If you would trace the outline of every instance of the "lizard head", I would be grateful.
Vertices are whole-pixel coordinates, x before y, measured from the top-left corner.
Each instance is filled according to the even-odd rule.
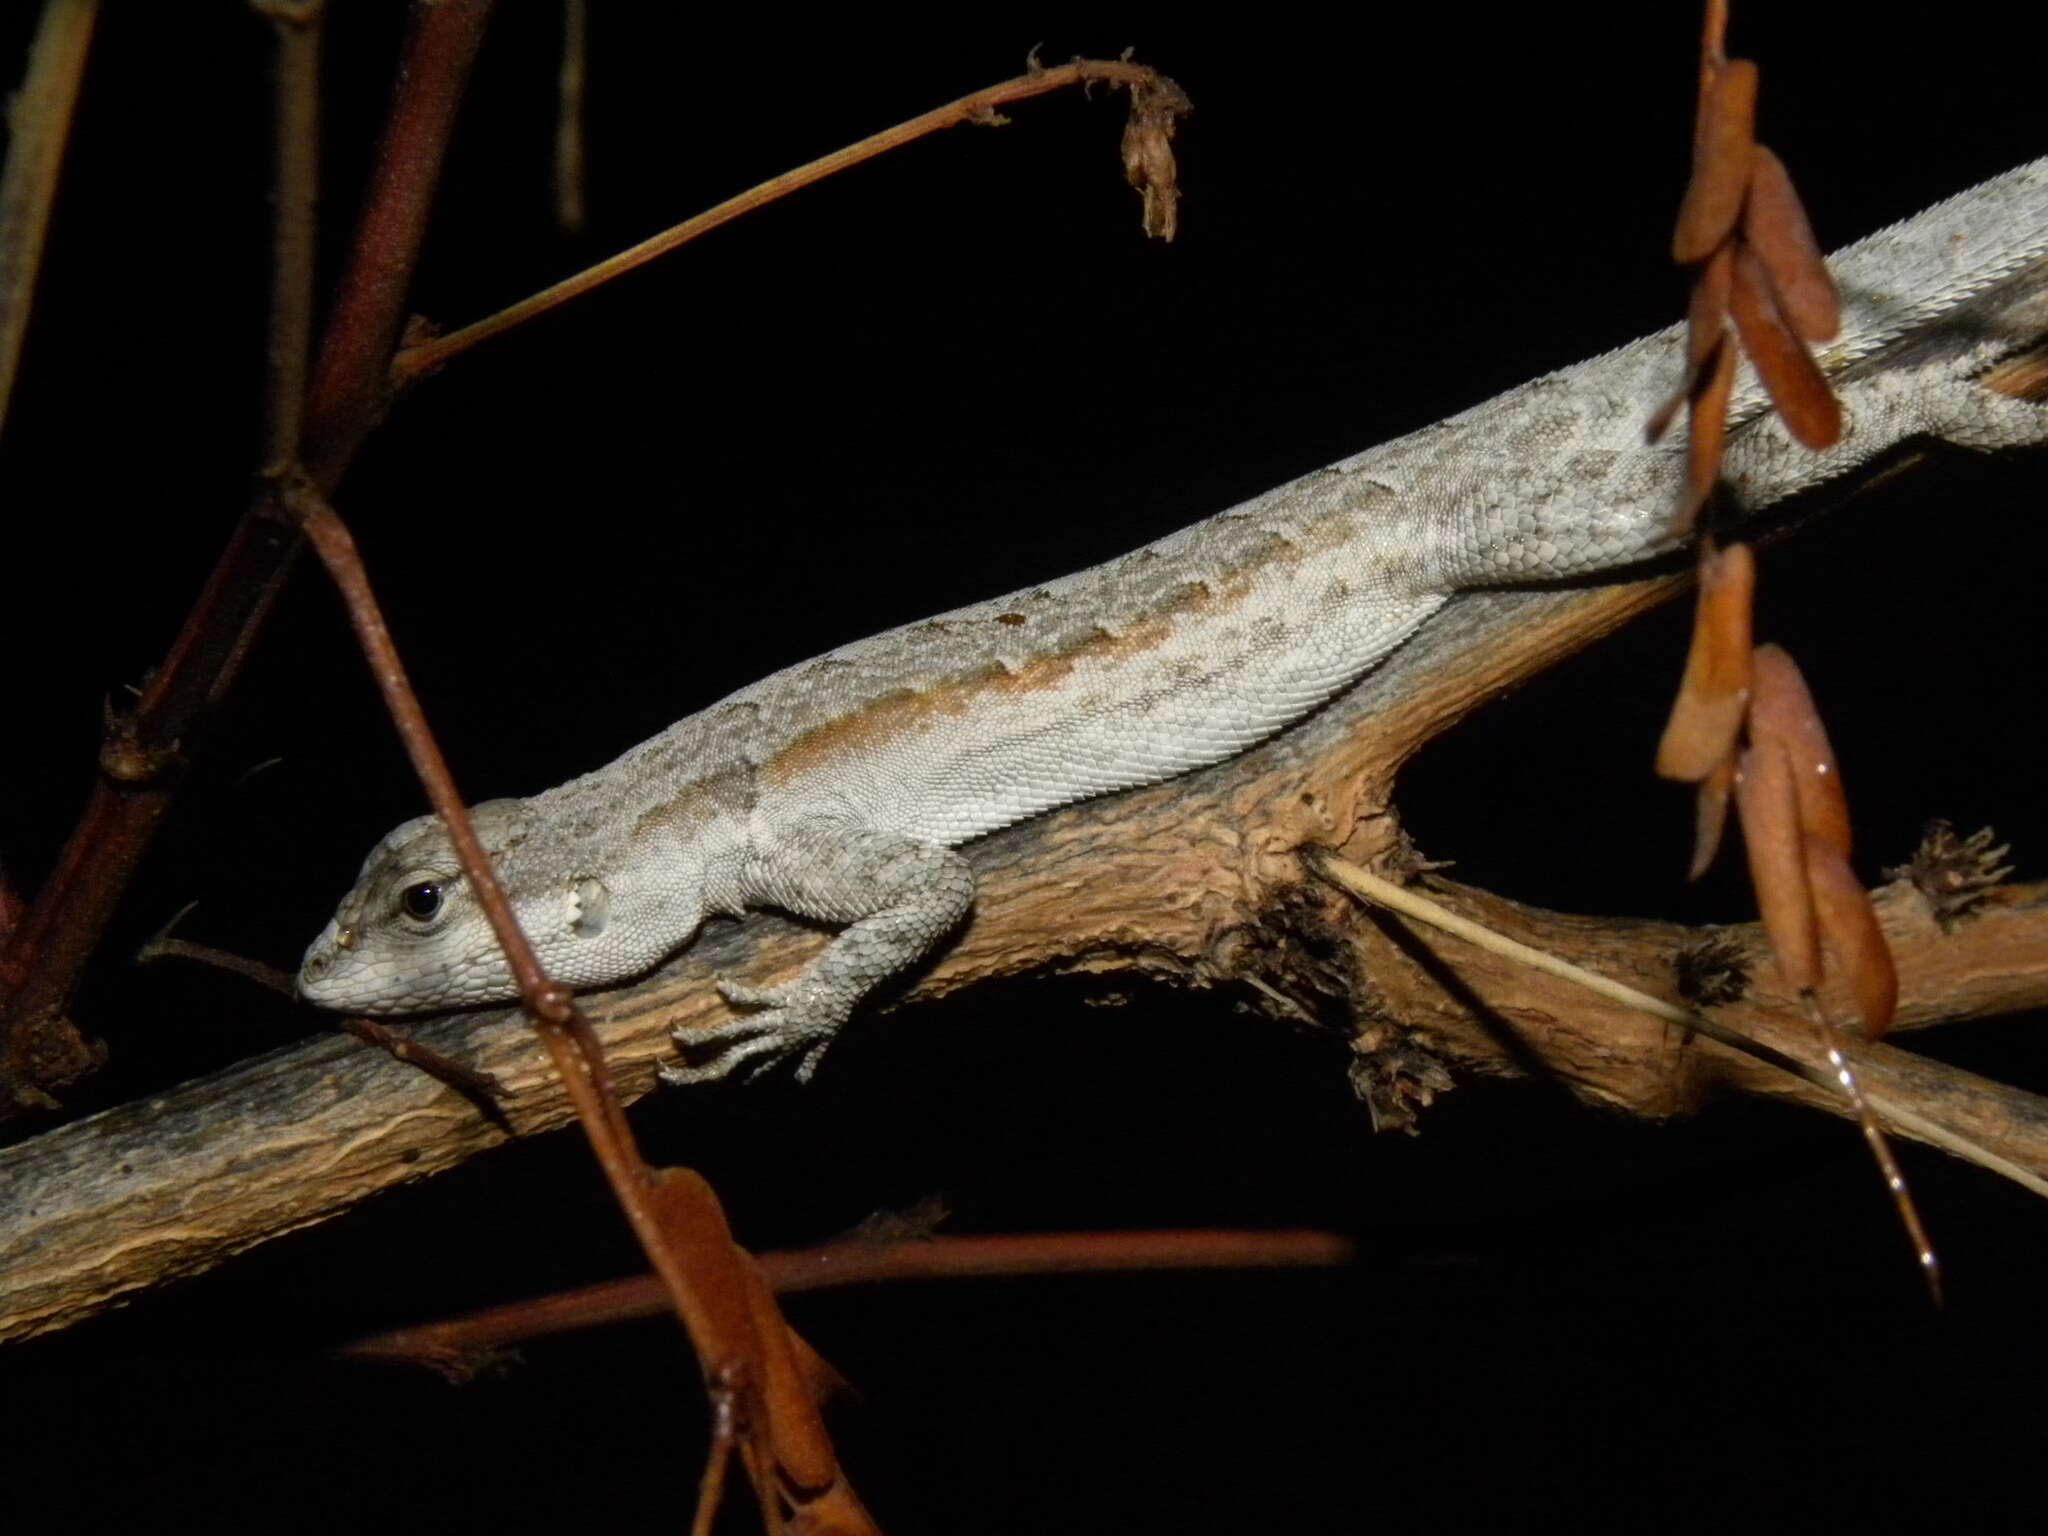
[[[516,983],[439,821],[428,815],[403,823],[377,845],[333,918],[307,951],[297,979],[299,994],[317,1005],[341,1011],[392,1014],[467,1007],[517,998]],[[554,969],[578,940],[601,933],[609,921],[609,895],[596,878],[553,877],[547,851],[534,840],[535,822],[524,801],[502,800],[483,803],[470,812],[476,831],[544,964]]]

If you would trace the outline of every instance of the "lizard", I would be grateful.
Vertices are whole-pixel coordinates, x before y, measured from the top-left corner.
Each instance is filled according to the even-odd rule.
[[[1355,683],[1461,590],[1536,581],[1583,582],[1670,552],[1684,446],[1646,442],[1643,419],[1683,369],[1683,328],[1674,326],[1292,481],[1106,564],[858,641],[780,671],[669,727],[602,768],[530,797],[482,802],[471,814],[524,929],[551,975],[580,990],[640,976],[689,942],[707,917],[766,907],[844,927],[804,973],[776,986],[718,983],[735,1016],[684,1037],[664,1079],[689,1084],[791,1058],[804,1081],[863,997],[935,948],[970,915],[975,878],[959,846],[1032,815],[1215,764],[1288,728]],[[1920,437],[1987,451],[2048,442],[2048,408],[1988,391],[1974,379],[2041,334],[2040,270],[2048,264],[2048,158],[2010,171],[1836,253],[1829,261],[1844,299],[1841,331],[1816,357],[1845,406],[1841,440],[1816,453],[1791,441],[1746,362],[1731,400],[1724,483],[1745,518]],[[325,1008],[382,1014],[451,1010],[513,1000],[518,990],[436,818],[407,820],[381,841],[302,963],[298,991]]]

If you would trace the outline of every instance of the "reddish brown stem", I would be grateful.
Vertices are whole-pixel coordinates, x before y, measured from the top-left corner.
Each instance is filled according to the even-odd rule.
[[[116,723],[102,752],[102,774],[53,871],[0,961],[6,1028],[0,1039],[0,1081],[30,1099],[91,1069],[97,1055],[62,1012],[168,802],[205,707],[224,694],[278,590],[298,542],[265,489],[241,520],[163,664],[154,672],[133,717]],[[382,154],[336,309],[326,332],[305,430],[306,452],[330,482],[339,475],[383,407],[384,377],[403,314],[403,300],[454,115],[490,6],[490,0],[445,0],[416,7]],[[280,185],[280,209],[311,208],[310,189]],[[284,175],[310,175],[310,155],[280,154]],[[292,429],[273,424],[271,441]],[[288,309],[273,324],[292,324]]]
[[[472,892],[507,959],[528,1008],[605,1169],[637,1229],[656,1226],[647,1210],[648,1169],[639,1159],[630,1129],[605,1079],[602,1052],[568,992],[545,974],[505,897],[410,684],[369,583],[351,534],[308,480],[286,476],[278,491],[337,585],[390,716],[432,806],[446,828]],[[668,1272],[656,1254],[657,1268]]]
[[[377,167],[312,382],[305,466],[322,490],[330,493],[362,442],[383,415],[388,401],[386,376],[402,327],[406,298],[456,112],[491,6],[491,0],[439,0],[415,6],[413,31],[400,66],[400,88],[387,124]]]
[[[744,1378],[749,1408],[744,1450],[765,1513],[772,1508],[778,1483],[764,1469],[824,1469],[824,1475],[798,1479],[804,1486],[839,1487],[831,1449],[815,1419],[815,1408],[793,1391],[776,1400],[757,1397],[787,1340],[787,1328],[771,1308],[756,1328],[734,1270],[747,1262],[732,1243],[714,1193],[700,1177],[683,1169],[653,1170],[643,1161],[608,1076],[601,1045],[567,989],[547,976],[510,907],[406,676],[349,531],[306,477],[289,473],[275,481],[280,501],[300,525],[339,589],[374,679],[430,802],[447,831],[470,889],[510,966],[526,1007],[606,1177],[707,1371],[730,1368]]]
[[[758,1256],[761,1272],[778,1294],[849,1285],[978,1277],[1172,1270],[1328,1267],[1352,1263],[1358,1255],[1354,1242],[1337,1234],[1305,1230],[1262,1231],[1186,1230],[1178,1231],[1065,1233],[929,1238],[882,1242],[856,1239]],[[461,1318],[394,1331],[350,1344],[342,1353],[359,1358],[404,1360],[466,1375],[494,1352],[536,1337],[659,1315],[669,1307],[660,1279],[644,1274],[482,1311]]]
[[[381,1022],[360,1016],[340,1019],[337,1028],[399,1060],[415,1066],[464,1095],[486,1113],[501,1119],[498,1103],[504,1092],[502,1085],[489,1073],[479,1072]]]
[[[1725,38],[1728,16],[1728,0],[1707,0],[1704,10],[1701,50],[1703,68],[1710,68],[1725,62]]]
[[[265,470],[276,472],[297,458],[301,440],[312,323],[316,200],[318,191],[318,82],[325,0],[254,0],[257,11],[271,21],[276,35],[274,110],[275,201],[272,261],[272,292],[267,346]]]

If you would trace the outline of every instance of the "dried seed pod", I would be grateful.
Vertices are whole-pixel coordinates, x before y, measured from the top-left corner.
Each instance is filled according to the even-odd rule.
[[[1808,833],[1804,847],[1809,886],[1820,933],[1832,951],[1853,996],[1866,1040],[1877,1040],[1888,1030],[1895,1012],[1898,992],[1897,971],[1868,894],[1839,848]]]
[[[1734,246],[1732,241],[1716,248],[1695,276],[1689,299],[1686,372],[1677,389],[1655,411],[1646,425],[1645,439],[1653,445],[1661,439],[1680,407],[1693,400],[1695,423],[1700,419],[1698,400],[1709,379],[1709,366],[1718,364],[1729,329],[1729,295],[1732,278]],[[1689,519],[1691,512],[1687,511],[1681,520]]]
[[[1679,214],[1673,240],[1673,260],[1687,265],[1706,259],[1733,231],[1743,203],[1751,173],[1751,155],[1758,70],[1752,60],[1728,60],[1717,69],[1704,91],[1692,174]]]
[[[1805,838],[1798,825],[1797,799],[1790,766],[1781,745],[1769,740],[1753,745],[1740,756],[1735,791],[1751,876],[1762,920],[1780,972],[1789,988],[1809,992],[1819,984],[1821,968],[1816,915],[1806,873]]]
[[[1799,197],[1781,160],[1766,145],[1753,145],[1753,168],[1741,219],[1744,243],[1753,251],[1766,274],[1780,313],[1795,334],[1808,342],[1831,340],[1840,330],[1840,310],[1838,294]]]
[[[1688,371],[1696,377],[1710,359],[1715,343],[1723,337],[1728,327],[1735,249],[1734,242],[1725,242],[1714,250],[1699,268],[1689,299],[1688,316]]]
[[[1835,756],[1811,694],[1796,663],[1781,647],[1773,644],[1758,647],[1753,658],[1748,722],[1752,741],[1774,740],[1782,746],[1793,773],[1802,831],[1831,845],[1846,859],[1852,847],[1849,813]]]
[[[1687,477],[1673,531],[1688,531],[1718,480],[1726,439],[1728,405],[1734,376],[1735,354],[1732,338],[1724,335],[1713,351],[1711,363],[1691,403],[1687,449]]]
[[[1802,341],[1787,326],[1772,297],[1766,275],[1754,254],[1745,248],[1737,251],[1731,294],[1731,312],[1744,347],[1792,436],[1809,449],[1827,448],[1839,439],[1841,427],[1840,405]]]
[[[1696,800],[1695,841],[1687,878],[1696,881],[1704,874],[1718,851],[1725,827],[1727,807],[1736,771],[1736,755],[1732,750],[1713,771],[1699,783]]]
[[[1736,544],[1718,552],[1703,546],[1692,640],[1678,693],[1657,752],[1655,767],[1660,776],[1685,782],[1705,781],[1733,752],[1750,693],[1751,621],[1755,574],[1754,554],[1746,544]]]

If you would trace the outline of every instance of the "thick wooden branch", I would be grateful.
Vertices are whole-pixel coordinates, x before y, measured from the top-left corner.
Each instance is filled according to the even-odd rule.
[[[1462,601],[1449,624],[1308,728],[1213,770],[1020,826],[973,849],[983,888],[975,924],[905,998],[911,1002],[994,980],[1059,971],[1138,974],[1190,986],[1227,986],[1326,1018],[1355,1015],[1364,1074],[1384,1073],[1395,1098],[1432,1063],[1454,1072],[1544,1072],[1589,1100],[1650,1117],[1686,1112],[1721,1085],[1815,1101],[1806,1083],[1432,934],[1399,935],[1307,878],[1292,850],[1311,841],[1371,860],[1398,846],[1387,798],[1394,766],[1447,721],[1669,589],[1663,580],[1577,594],[1489,594]],[[449,1169],[508,1135],[452,1089],[352,1039],[328,1038],[280,1050],[163,1095],[67,1126],[0,1155],[1,1339],[60,1328],[166,1280],[197,1273],[269,1238],[326,1219],[382,1188]],[[1911,887],[1896,885],[1880,899],[1904,978],[1900,1028],[2008,1012],[2048,1003],[2048,891],[2031,887],[1992,892],[1979,915],[1944,934]],[[815,954],[824,937],[762,915],[718,926],[653,979],[591,1000],[590,1012],[628,1097],[648,1093],[674,1027],[704,1025],[724,1016],[710,979],[722,971],[766,979],[791,973]],[[1748,996],[1725,1012],[1789,1050],[1805,1038],[1752,926],[1703,933],[1668,924],[1558,916],[1439,884],[1437,894],[1511,933],[1662,996],[1676,997],[1675,959],[1717,935],[1751,974]],[[511,1132],[529,1136],[567,1122],[568,1102],[523,1018],[505,1011],[423,1025],[419,1038],[500,1080]],[[1865,1072],[1900,1093],[1945,1095],[1955,1118],[2017,1162],[2048,1175],[2048,1118],[2038,1100],[1923,1062],[1887,1048]],[[1301,937],[1340,938],[1345,963],[1308,962]]]
[[[1142,974],[1189,986],[1238,986],[1282,1014],[1356,1023],[1361,1086],[1378,1111],[1402,1114],[1443,1071],[1544,1072],[1586,1099],[1651,1117],[1685,1112],[1720,1085],[1816,1101],[1808,1084],[1434,935],[1397,933],[1307,878],[1297,848],[1336,847],[1356,862],[1398,865],[1404,848],[1391,810],[1394,775],[1411,754],[1471,711],[1678,590],[1670,575],[1575,592],[1487,592],[1460,597],[1363,684],[1307,723],[1247,755],[1183,779],[1072,808],[987,839],[969,850],[981,884],[973,925],[904,998],[910,1002],[1005,978],[1072,970]],[[159,1283],[200,1272],[267,1239],[323,1220],[388,1186],[441,1172],[506,1139],[563,1125],[569,1104],[523,1018],[503,1012],[432,1022],[417,1037],[503,1083],[505,1130],[452,1089],[356,1041],[331,1037],[289,1048],[0,1152],[0,1340],[59,1329]],[[1902,971],[1901,1029],[2007,1012],[2048,1003],[2048,900],[2038,887],[1997,891],[1974,919],[1943,933],[1907,887],[1894,887],[1880,905]],[[714,926],[655,977],[588,1003],[626,1097],[648,1093],[670,1036],[725,1017],[711,980],[727,972],[761,983],[794,974],[825,939],[766,915]],[[2048,1113],[2032,1097],[1881,1048],[1864,1068],[1872,1085],[1971,1135],[2016,1166],[2048,1177]],[[1665,924],[1558,916],[1450,887],[1450,900],[1517,936],[1662,996],[1676,996],[1675,959],[1711,936]],[[1731,1014],[1784,1051],[1802,1050],[1805,1030],[1773,980],[1758,933],[1722,929],[1751,984]],[[2042,380],[2024,361],[1992,380],[2018,393]]]

